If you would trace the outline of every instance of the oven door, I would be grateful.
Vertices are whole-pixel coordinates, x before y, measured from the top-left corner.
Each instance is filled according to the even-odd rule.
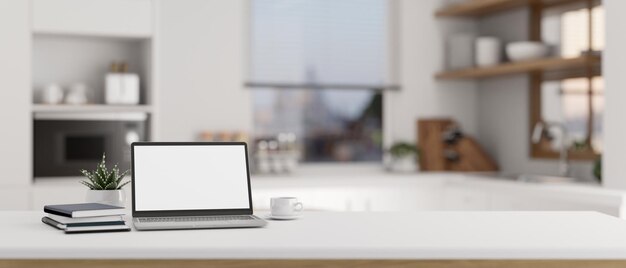
[[[84,169],[91,170],[96,168],[105,152],[108,165],[118,164],[122,171],[130,168],[130,142],[145,140],[144,127],[146,121],[77,120],[35,120],[34,127],[34,177],[65,177],[82,176],[79,170]]]

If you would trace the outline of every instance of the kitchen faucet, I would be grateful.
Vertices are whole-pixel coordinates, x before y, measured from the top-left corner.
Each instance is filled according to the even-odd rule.
[[[550,128],[559,128],[562,134],[561,141],[559,163],[559,175],[567,178],[570,174],[570,168],[568,160],[568,151],[567,141],[569,137],[567,129],[564,124],[557,122],[543,122],[539,121],[534,127],[532,135],[531,140],[534,144],[538,144],[541,140],[545,132],[547,135]]]

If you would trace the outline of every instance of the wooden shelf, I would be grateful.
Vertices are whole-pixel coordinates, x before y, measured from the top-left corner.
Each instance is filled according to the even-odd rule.
[[[57,105],[39,104],[34,104],[32,110],[33,112],[38,113],[106,113],[131,112],[135,112],[152,113],[152,107],[149,105],[115,105],[97,104],[75,105],[65,105],[61,104]]]
[[[584,0],[542,0],[538,1],[526,0],[467,0],[460,3],[452,4],[441,9],[436,12],[434,16],[441,17],[474,17],[487,15],[499,12],[522,7],[526,7],[534,3],[539,3],[543,8],[571,3],[586,1]]]
[[[148,105],[109,105],[99,104],[77,105],[55,105],[35,104],[32,109],[34,120],[66,120],[99,121],[103,120],[122,121],[145,121],[152,112],[152,107]]]
[[[464,69],[451,71],[446,71],[438,73],[435,77],[438,79],[445,79],[449,80],[458,79],[474,79],[494,77],[503,75],[520,74],[535,71],[559,71],[583,68],[590,65],[593,66],[597,66],[602,62],[599,56],[583,56],[576,58],[551,58],[518,62],[505,63],[497,66]]]

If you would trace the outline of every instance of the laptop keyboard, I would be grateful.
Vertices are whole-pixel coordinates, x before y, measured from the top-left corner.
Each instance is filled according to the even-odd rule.
[[[237,221],[256,220],[255,216],[249,215],[234,215],[230,216],[201,216],[179,217],[155,217],[137,218],[138,221],[147,223],[156,222],[204,222],[233,221]]]

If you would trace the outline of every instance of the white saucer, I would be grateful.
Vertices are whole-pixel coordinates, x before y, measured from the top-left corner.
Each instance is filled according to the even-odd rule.
[[[275,220],[294,220],[299,218],[303,216],[302,215],[284,216],[278,216],[269,214],[268,213],[267,218]]]

